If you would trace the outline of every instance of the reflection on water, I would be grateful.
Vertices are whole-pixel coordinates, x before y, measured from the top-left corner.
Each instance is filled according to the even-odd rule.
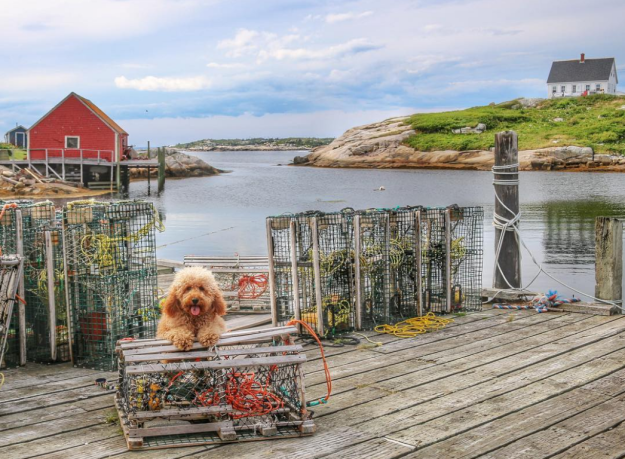
[[[314,209],[332,211],[345,207],[362,208],[404,205],[444,206],[454,203],[464,206],[480,205],[485,207],[485,262],[484,283],[489,286],[492,275],[494,231],[491,225],[493,206],[492,176],[489,172],[467,171],[336,169],[298,168],[276,165],[287,164],[297,152],[206,152],[197,154],[214,166],[233,171],[216,177],[168,180],[165,193],[159,198],[152,196],[165,219],[167,231],[158,236],[159,257],[181,260],[185,254],[206,255],[258,254],[266,253],[265,218],[270,215]],[[594,173],[522,172],[520,189],[522,216],[521,227],[524,239],[539,261],[553,274],[590,293],[594,292],[594,217],[601,215],[625,215],[625,192],[622,175]],[[537,270],[525,253],[523,259],[523,280],[529,281]],[[131,197],[146,198],[147,182],[131,183]],[[532,286],[541,290],[559,287],[543,276]],[[375,191],[382,185],[387,191]]]

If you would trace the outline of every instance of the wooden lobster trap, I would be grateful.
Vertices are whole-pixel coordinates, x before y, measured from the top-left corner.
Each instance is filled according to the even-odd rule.
[[[190,352],[179,351],[167,340],[148,339],[118,342],[119,378],[116,405],[129,449],[157,449],[171,447],[304,436],[314,434],[315,427],[306,405],[302,364],[307,360],[301,345],[294,345],[289,334],[296,333],[296,328],[288,326],[254,331],[249,330],[225,333],[214,348],[207,348],[196,342]]]

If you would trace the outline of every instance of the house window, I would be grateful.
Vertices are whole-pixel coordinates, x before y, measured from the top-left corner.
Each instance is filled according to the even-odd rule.
[[[600,91],[601,89],[601,84],[596,84],[596,91]]]
[[[590,85],[586,85],[586,91],[590,91]]]
[[[557,92],[557,86],[553,86],[552,88],[552,92],[555,93]]]
[[[565,93],[566,87],[567,86],[562,85],[561,88],[561,92],[564,93]]]
[[[80,148],[80,137],[76,136],[66,136],[65,139],[65,148],[68,149],[76,149]]]
[[[572,93],[576,93],[577,91],[577,85],[572,85]]]

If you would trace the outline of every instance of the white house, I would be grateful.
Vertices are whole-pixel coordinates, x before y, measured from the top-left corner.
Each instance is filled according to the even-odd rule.
[[[552,65],[547,82],[548,90],[548,98],[561,97],[569,97],[593,94],[616,94],[618,81],[615,59],[611,58],[585,59],[585,54],[581,54],[580,60],[555,61]]]

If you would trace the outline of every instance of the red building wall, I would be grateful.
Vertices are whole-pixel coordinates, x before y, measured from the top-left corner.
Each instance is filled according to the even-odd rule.
[[[80,136],[80,150],[65,150],[65,157],[79,157],[82,149],[84,158],[97,158],[99,149],[101,160],[115,161],[115,132],[86,106],[74,96],[70,96],[30,130],[29,146],[31,159],[45,159],[45,149],[47,149],[49,157],[60,156],[65,148],[65,136]]]

